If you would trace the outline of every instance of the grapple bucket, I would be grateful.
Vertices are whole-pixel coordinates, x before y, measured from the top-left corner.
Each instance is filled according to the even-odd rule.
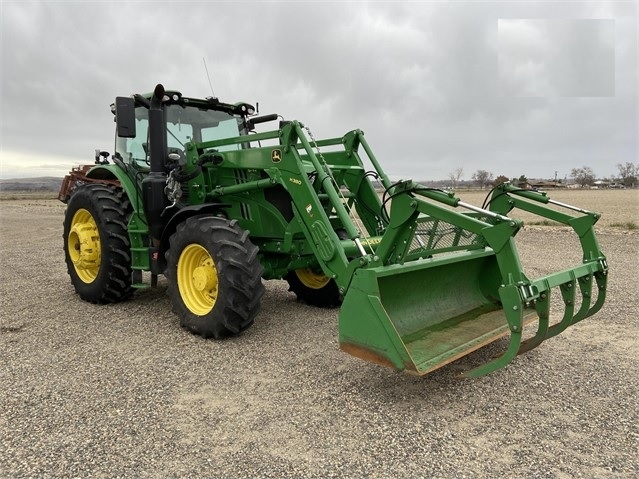
[[[451,362],[505,335],[510,334],[510,343],[503,355],[465,374],[474,377],[489,373],[506,365],[519,353],[529,350],[578,321],[596,312],[604,304],[607,266],[597,246],[591,226],[594,220],[577,227],[585,254],[584,264],[531,281],[524,275],[512,238],[518,229],[517,223],[496,213],[492,225],[471,215],[457,218],[449,212],[439,213],[440,219],[422,215],[427,207],[411,200],[399,208],[414,207],[421,215],[396,214],[386,235],[380,243],[378,263],[356,270],[343,301],[339,322],[340,349],[363,359],[419,375],[423,375]],[[558,323],[549,326],[550,295],[553,288],[560,292],[564,305],[564,315]],[[537,334],[522,343],[522,331],[527,323],[538,322]],[[398,245],[415,243],[421,227],[424,233],[417,243],[422,255],[412,252],[410,246],[403,250]],[[455,238],[437,250],[434,244],[446,235]],[[593,284],[597,284],[598,294],[592,295]],[[581,292],[581,302],[575,302],[575,296]],[[471,238],[463,245],[458,238]],[[412,220],[417,225],[406,227]]]
[[[500,277],[494,252],[482,251],[477,253],[455,256],[441,260],[423,260],[408,264],[367,269],[357,272],[345,297],[340,314],[340,348],[349,353],[367,360],[417,374],[426,374],[467,354],[509,333],[509,325],[499,300]],[[536,317],[535,312],[527,310],[521,321],[531,320]]]

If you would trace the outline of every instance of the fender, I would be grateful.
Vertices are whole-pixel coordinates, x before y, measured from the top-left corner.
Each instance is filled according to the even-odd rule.
[[[109,164],[107,165],[98,165],[92,168],[87,172],[86,177],[94,179],[102,179],[109,180],[114,179],[118,181],[126,194],[133,208],[134,212],[144,214],[143,210],[140,212],[141,204],[141,200],[138,196],[136,188],[134,183],[127,174],[125,170],[119,166],[114,164]]]
[[[166,268],[165,254],[169,248],[169,238],[175,233],[178,224],[193,216],[226,216],[222,211],[231,205],[223,203],[210,203],[208,204],[194,205],[181,208],[170,218],[163,230],[161,236],[157,259],[160,271],[164,271]]]

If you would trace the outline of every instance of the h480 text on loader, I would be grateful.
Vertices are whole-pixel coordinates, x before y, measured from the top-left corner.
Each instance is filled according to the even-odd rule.
[[[153,93],[117,98],[112,108],[116,121],[115,154],[97,151],[95,164],[74,169],[63,181],[59,198],[67,204],[63,233],[66,261],[73,286],[82,299],[96,303],[118,302],[132,296],[135,288],[145,287],[142,272],[149,272],[152,287],[161,273],[167,277],[170,302],[183,327],[205,337],[218,338],[238,334],[250,327],[258,313],[264,289],[262,279],[286,279],[298,298],[314,306],[339,306],[339,341],[341,349],[359,358],[423,375],[509,333],[511,341],[502,356],[466,373],[469,377],[486,374],[506,365],[517,356],[599,310],[604,302],[608,267],[593,230],[598,214],[551,200],[546,194],[502,184],[493,189],[484,209],[465,203],[452,193],[408,181],[390,182],[360,130],[353,130],[338,138],[316,140],[299,121],[280,121],[277,129],[255,134],[255,124],[276,121],[279,115],[255,116],[254,108],[246,103],[226,104],[215,98],[195,99],[157,85]],[[584,252],[582,264],[531,280],[523,272],[514,239],[524,223],[507,216],[517,208],[572,227]],[[550,324],[551,291],[558,291],[564,306],[560,321]],[[523,326],[536,321],[536,334],[522,341]],[[383,187],[381,199],[374,186]],[[364,168],[366,157],[373,170]]]

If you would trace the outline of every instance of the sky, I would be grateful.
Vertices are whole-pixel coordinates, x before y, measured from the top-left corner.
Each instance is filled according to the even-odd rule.
[[[477,169],[508,177],[569,178],[571,169],[588,165],[599,178],[615,176],[617,163],[638,162],[638,1],[498,2],[264,2],[0,1],[1,93],[0,178],[61,176],[78,164],[92,163],[96,148],[113,152],[114,126],[110,105],[116,97],[151,91],[158,82],[189,97],[212,96],[203,61],[205,59],[215,95],[225,102],[259,102],[260,114],[273,113],[305,123],[317,138],[340,136],[355,128],[363,130],[379,162],[393,179],[445,180],[460,167],[467,181]]]

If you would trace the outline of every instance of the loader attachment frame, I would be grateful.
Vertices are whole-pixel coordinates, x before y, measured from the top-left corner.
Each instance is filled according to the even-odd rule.
[[[509,345],[502,355],[464,374],[468,377],[478,377],[504,367],[518,355],[531,349],[599,310],[605,301],[608,265],[596,239],[593,226],[599,218],[598,214],[550,200],[542,193],[524,190],[505,184],[494,189],[487,209],[466,204],[452,194],[406,181],[396,184],[389,193],[392,201],[389,224],[369,264],[355,272],[340,313],[340,348],[361,358],[421,375],[447,364],[509,333]],[[520,262],[514,238],[524,222],[506,216],[515,207],[572,227],[579,239],[583,255],[583,264],[533,280],[527,279]],[[550,298],[552,289],[559,289],[564,305],[564,312],[560,321],[550,326]],[[525,325],[536,321],[537,329],[533,337],[522,342],[522,335]],[[572,215],[546,207],[548,203],[577,214]],[[579,309],[575,311],[577,285],[581,297]],[[597,295],[593,302],[593,287],[596,283]]]
[[[279,138],[282,156],[277,169],[268,170],[269,178],[255,181],[255,188],[269,188],[276,184],[287,186],[295,217],[318,266],[327,277],[335,280],[344,299],[339,317],[339,339],[341,349],[363,359],[422,375],[451,362],[505,335],[510,335],[509,345],[501,356],[464,374],[469,377],[481,376],[504,367],[519,354],[529,350],[600,309],[604,301],[608,266],[596,240],[593,226],[599,218],[598,214],[549,200],[546,195],[503,184],[493,189],[489,203],[481,208],[463,202],[453,193],[407,181],[391,182],[382,169],[360,130],[354,130],[339,138],[316,141],[302,123],[291,121],[276,132],[262,134],[259,138]],[[529,279],[524,272],[514,239],[524,222],[507,216],[515,207],[571,227],[578,236],[583,253],[583,264],[536,279]],[[553,289],[559,289],[564,305],[562,320],[550,325],[550,297]],[[374,173],[385,189],[380,201],[360,158],[360,146],[374,169]],[[253,190],[251,183],[214,190],[223,200],[229,192]],[[523,327],[537,320],[537,332],[531,339],[523,340]],[[575,311],[576,285],[581,293],[581,306]],[[321,153],[325,147],[340,148],[344,151]],[[596,301],[591,300],[595,283],[598,289]],[[556,212],[549,205],[566,210]],[[277,252],[284,246],[277,242]]]

